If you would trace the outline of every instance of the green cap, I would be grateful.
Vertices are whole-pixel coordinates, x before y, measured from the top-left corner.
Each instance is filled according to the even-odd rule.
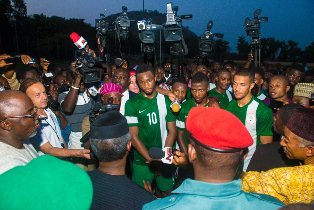
[[[54,209],[72,209],[74,210],[89,209],[92,201],[93,190],[91,181],[87,173],[75,165],[69,162],[61,160],[55,157],[47,155],[44,155],[34,159],[25,166],[18,166],[0,175],[0,209],[21,209],[26,210],[30,209],[34,210],[39,209],[43,209],[47,210]]]

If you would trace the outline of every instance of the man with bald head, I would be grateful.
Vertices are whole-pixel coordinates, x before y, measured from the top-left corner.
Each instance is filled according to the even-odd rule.
[[[6,90],[1,92],[0,93],[0,174],[14,167],[21,165],[26,165],[30,161],[38,156],[38,154],[32,145],[27,143],[27,139],[36,135],[36,130],[38,126],[38,119],[36,114],[36,110],[34,110],[34,105],[28,96],[20,91]]]

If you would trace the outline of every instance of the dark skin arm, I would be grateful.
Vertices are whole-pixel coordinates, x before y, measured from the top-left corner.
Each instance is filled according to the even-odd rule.
[[[185,144],[184,137],[184,131],[182,130],[178,130],[178,142],[180,150],[182,153],[187,154],[187,148]]]
[[[68,114],[71,114],[73,112],[76,105],[78,99],[79,89],[70,88],[70,90],[64,100],[61,105],[62,111]],[[77,73],[75,80],[72,86],[79,88],[80,86],[81,76],[82,78],[81,74]]]
[[[150,156],[146,147],[140,140],[138,136],[138,134],[139,130],[137,126],[131,126],[133,127],[129,127],[129,129],[131,137],[131,142],[133,146],[146,160],[147,161],[149,162],[153,159]]]
[[[60,119],[61,127],[63,129],[65,129],[67,125],[67,121],[63,115],[60,111],[56,111],[54,112],[56,116]]]
[[[177,132],[176,131],[176,126],[175,121],[171,122],[167,122],[168,133],[165,143],[165,147],[173,147],[175,140]]]

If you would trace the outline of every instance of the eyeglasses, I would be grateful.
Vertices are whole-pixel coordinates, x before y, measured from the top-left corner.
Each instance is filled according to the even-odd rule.
[[[0,121],[5,121],[6,119],[15,118],[19,119],[22,118],[34,118],[32,119],[36,120],[34,119],[38,117],[36,108],[34,108],[34,112],[31,114],[19,115],[7,117],[4,119]]]

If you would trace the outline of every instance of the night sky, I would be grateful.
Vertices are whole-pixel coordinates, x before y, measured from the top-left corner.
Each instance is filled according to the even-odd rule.
[[[257,9],[262,9],[261,16],[265,16],[269,17],[269,22],[261,24],[261,38],[273,37],[278,40],[293,40],[299,43],[299,47],[304,48],[314,41],[314,0],[223,0],[172,0],[173,5],[179,6],[178,14],[193,14],[192,20],[184,20],[183,25],[188,27],[198,35],[202,34],[206,28],[207,23],[210,19],[215,23],[211,32],[224,34],[224,39],[230,42],[231,51],[235,51],[238,37],[245,34],[244,25],[244,20],[246,17],[253,18],[253,12]],[[25,0],[28,11],[28,15],[35,14],[43,14],[49,16],[57,16],[69,18],[77,18],[84,19],[93,26],[96,18],[106,10],[106,15],[114,14],[120,12],[123,5],[127,6],[129,11],[142,10],[143,6],[143,0],[94,0],[90,1],[84,0],[45,0],[41,1],[35,0]],[[159,0],[145,0],[145,9],[150,10],[157,10],[162,13],[166,13],[166,4],[171,1]],[[246,40],[250,41],[249,36]]]

